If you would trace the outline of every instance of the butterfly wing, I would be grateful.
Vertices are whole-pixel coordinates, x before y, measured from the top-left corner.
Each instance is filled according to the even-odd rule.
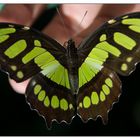
[[[107,120],[107,116],[108,112],[112,107],[113,103],[117,101],[120,95],[121,85],[120,80],[114,72],[116,72],[122,75],[128,75],[135,69],[135,65],[140,61],[139,54],[140,56],[140,13],[134,13],[130,14],[124,15],[123,16],[110,20],[93,33],[82,42],[78,48],[79,64],[80,65],[79,70],[79,88],[80,86],[79,93],[77,103],[78,109],[78,113],[85,122],[90,118],[96,119],[100,115],[105,123]]]
[[[71,123],[72,119],[75,115],[75,101],[70,91],[66,88],[57,84],[42,74],[37,74],[39,75],[34,76],[30,82],[27,88],[26,93],[26,97],[29,104],[30,104],[31,108],[37,110],[38,113],[42,116],[43,116],[47,123],[47,125],[50,129],[53,121],[62,122]]]
[[[65,60],[65,52],[66,50],[58,43],[54,40],[53,40],[49,37],[35,30],[28,27],[25,27],[21,25],[6,23],[0,23],[0,64],[1,70],[8,72],[11,78],[15,80],[16,82],[20,82],[25,80],[31,77],[36,74],[40,71],[42,70],[40,66],[36,65],[34,61],[36,57],[43,54],[48,52],[48,60],[49,62],[49,57],[52,56],[56,59],[61,62],[65,65],[65,62],[62,60]]]
[[[104,65],[106,65],[111,69],[122,75],[126,76],[130,74],[135,68],[135,65],[140,61],[139,57],[140,51],[140,46],[139,48],[140,42],[140,14],[138,11],[137,13],[133,13],[121,16],[110,20],[103,25],[96,31],[89,36],[82,42],[78,48],[79,58],[79,62],[81,65],[88,55],[92,55],[92,50],[93,52],[95,47],[103,51],[108,53],[108,57]]]
[[[96,120],[99,115],[102,119],[104,124],[106,124],[108,120],[108,113],[112,107],[114,102],[117,102],[121,92],[121,83],[117,75],[112,71],[104,67],[95,77],[86,84],[82,86],[79,90],[79,94],[77,98],[77,110],[78,114],[84,122],[86,122],[90,119],[92,118],[92,119]]]
[[[69,123],[74,115],[75,111],[74,99],[70,92],[70,86],[69,82],[68,75],[66,60],[66,49],[54,40],[47,36],[33,29],[19,25],[6,23],[0,23],[0,64],[1,70],[8,72],[11,78],[18,82],[20,82],[32,77],[26,90],[26,98],[32,108],[39,112],[40,115],[44,117],[50,128],[52,120],[57,120],[58,122],[65,121]]]

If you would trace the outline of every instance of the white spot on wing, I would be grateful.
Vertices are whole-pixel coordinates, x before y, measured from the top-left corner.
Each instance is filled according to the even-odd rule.
[[[107,22],[110,24],[112,24],[116,22],[116,20],[112,19]]]
[[[125,19],[129,17],[127,14],[126,16],[122,17],[122,19]]]
[[[8,26],[13,28],[15,26],[10,24]]]
[[[21,29],[25,30],[29,30],[31,28],[26,26]]]

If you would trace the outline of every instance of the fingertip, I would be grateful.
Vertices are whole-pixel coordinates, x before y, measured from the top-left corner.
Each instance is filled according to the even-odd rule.
[[[19,83],[18,83],[15,81],[11,79],[9,79],[9,82],[14,91],[21,94],[25,94],[26,89],[29,82],[29,79],[23,82]]]

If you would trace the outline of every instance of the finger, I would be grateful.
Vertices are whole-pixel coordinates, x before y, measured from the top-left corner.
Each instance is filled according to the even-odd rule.
[[[21,4],[9,4],[5,5],[3,9],[0,13],[0,22],[7,22],[20,24],[29,26],[33,23],[37,16],[41,13],[44,8],[44,5],[36,4],[37,5],[29,4],[28,5],[26,4],[27,5]]]
[[[98,16],[108,18],[108,19],[113,18],[117,16],[119,16],[127,13],[139,11],[140,7],[140,4],[107,4],[103,6],[99,14],[98,15]]]
[[[0,21],[9,22],[21,24],[31,24],[32,20],[32,16],[30,11],[29,11],[27,7],[21,4],[17,4],[11,5],[7,4],[9,5],[6,5],[2,11],[0,13]]]
[[[29,79],[23,82],[19,83],[18,83],[15,81],[11,79],[9,79],[9,82],[15,92],[22,94],[25,94],[26,89],[29,82],[31,80]]]

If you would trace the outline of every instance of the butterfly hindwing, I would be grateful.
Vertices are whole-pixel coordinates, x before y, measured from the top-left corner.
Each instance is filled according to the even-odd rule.
[[[47,123],[48,127],[52,127],[51,126],[52,121],[57,120],[55,121],[60,122],[64,121],[68,123],[70,123],[72,119],[75,115],[75,100],[73,97],[73,96],[70,91],[66,88],[57,84],[49,79],[45,76],[41,74],[38,74],[32,78],[27,88],[26,93],[26,98],[32,109],[33,109],[37,110],[40,115],[44,117]]]
[[[121,83],[117,75],[112,71],[106,68],[103,68],[92,80],[83,86],[79,89],[79,93],[77,97],[77,111],[83,121],[86,122],[90,119],[92,118],[92,119],[96,120],[98,116],[102,117],[103,123],[107,123],[108,117],[108,113],[111,109],[113,105],[113,103],[117,102],[121,92]]]
[[[54,40],[47,36],[31,28],[20,25],[7,23],[0,23],[0,66],[2,70],[8,72],[11,78],[19,82],[23,81],[31,77],[41,71],[43,69],[40,66],[35,63],[35,58],[45,53],[45,61],[47,61],[48,60],[50,56],[58,60],[65,65],[65,52],[66,50],[58,43]]]

